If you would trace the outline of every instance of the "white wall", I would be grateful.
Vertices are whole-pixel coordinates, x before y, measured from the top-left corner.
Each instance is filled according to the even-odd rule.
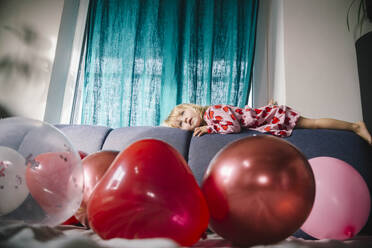
[[[360,33],[355,28],[357,5],[352,9],[351,24],[353,31],[349,33],[346,26],[346,15],[350,0],[261,0],[258,24],[254,90],[254,106],[261,106],[273,97],[281,104],[287,104],[299,110],[306,117],[332,117],[352,121],[362,120],[359,88],[354,41]],[[14,114],[42,120],[44,115],[54,59],[64,0],[0,0],[0,105],[5,106]],[[372,24],[367,24],[367,30],[372,30]],[[54,95],[50,94],[49,99],[55,99]]]
[[[347,31],[346,18],[350,0],[263,0],[260,5],[267,7],[260,9],[261,18],[267,17],[269,21],[263,24],[259,22],[258,31],[258,37],[266,36],[266,46],[262,42],[257,44],[257,51],[266,50],[267,77],[256,77],[256,85],[262,83],[269,85],[266,95],[266,99],[253,102],[257,106],[271,98],[275,98],[279,104],[286,104],[298,110],[303,116],[316,118],[329,117],[351,121],[357,121],[362,119],[362,115],[354,40],[356,33]],[[353,18],[350,26],[354,27],[355,23]]]
[[[52,67],[53,63],[64,0],[0,0],[0,105],[6,108],[14,115],[24,116],[36,119],[42,120],[44,115],[45,107]]]

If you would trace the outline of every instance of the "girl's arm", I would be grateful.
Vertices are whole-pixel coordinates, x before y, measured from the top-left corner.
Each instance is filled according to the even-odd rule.
[[[206,113],[205,120],[207,124],[207,132],[210,133],[218,133],[223,134],[234,133],[238,133],[241,131],[241,127],[239,122],[230,106],[226,105],[217,105],[210,108],[208,109]]]

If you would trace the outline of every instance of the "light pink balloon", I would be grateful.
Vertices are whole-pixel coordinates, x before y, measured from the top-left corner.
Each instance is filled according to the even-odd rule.
[[[341,160],[330,157],[317,157],[309,160],[314,173],[316,188],[315,199],[312,211],[307,219],[301,228],[306,233],[318,239],[332,239],[343,240],[351,238],[359,232],[367,222],[370,210],[370,194],[366,183],[359,173],[349,164]]]

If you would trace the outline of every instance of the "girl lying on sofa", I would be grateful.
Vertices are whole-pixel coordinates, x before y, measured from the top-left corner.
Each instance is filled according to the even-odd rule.
[[[200,106],[193,104],[182,104],[178,105],[173,109],[168,117],[164,122],[164,125],[185,130],[194,131],[193,136],[200,136],[206,133],[218,133],[223,134],[234,133],[238,133],[244,128],[261,132],[267,132],[280,137],[285,137],[290,136],[294,128],[323,129],[333,129],[353,131],[371,145],[372,144],[371,137],[364,122],[359,122],[353,123],[335,119],[327,118],[314,119],[302,117],[298,112],[287,106],[283,105],[277,105],[271,100],[268,105],[258,108],[249,108],[248,106],[241,108],[229,105]]]

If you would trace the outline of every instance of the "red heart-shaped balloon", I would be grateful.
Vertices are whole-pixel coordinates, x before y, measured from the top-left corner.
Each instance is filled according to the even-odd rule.
[[[163,141],[152,139],[146,139],[135,142],[119,154],[92,193],[88,203],[88,217],[91,228],[104,239],[120,237],[129,239],[138,238],[170,238],[184,246],[190,246],[198,241],[208,226],[209,214],[205,199],[191,171],[183,157],[171,146]]]

